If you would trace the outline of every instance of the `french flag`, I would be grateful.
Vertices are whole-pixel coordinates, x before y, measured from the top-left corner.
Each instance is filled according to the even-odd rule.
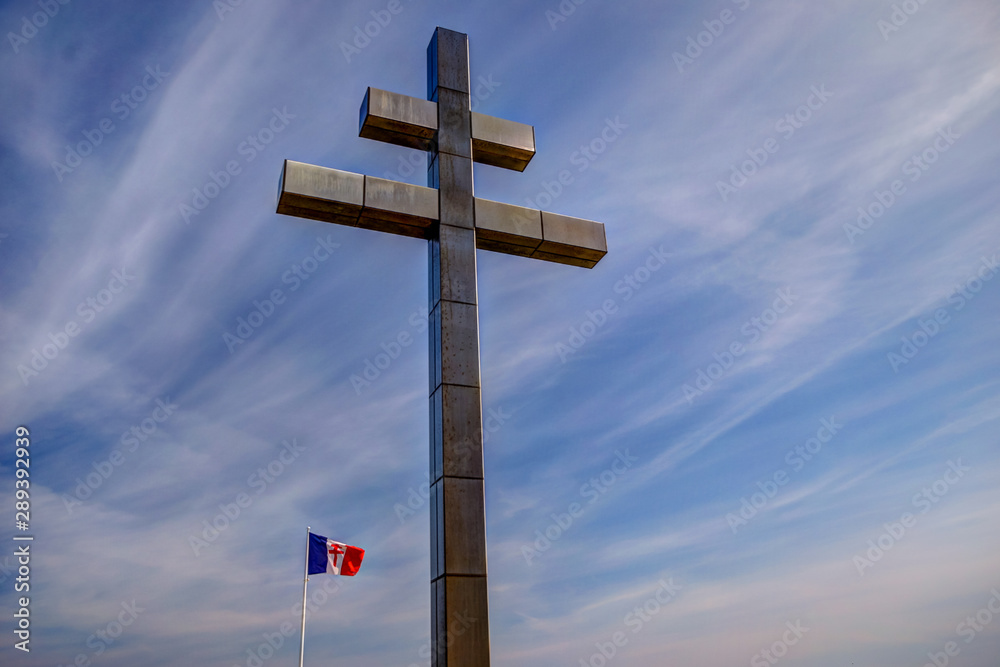
[[[333,541],[323,536],[310,533],[309,538],[308,567],[308,575],[326,573],[335,575],[354,576],[359,570],[365,553],[363,549]]]

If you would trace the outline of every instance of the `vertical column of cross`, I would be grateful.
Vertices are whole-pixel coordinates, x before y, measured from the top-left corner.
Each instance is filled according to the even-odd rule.
[[[489,641],[479,349],[468,38],[465,34],[437,28],[428,48],[428,97],[438,105],[437,143],[430,155],[429,186],[439,189],[439,231],[429,243],[430,309],[430,413],[432,666],[437,667],[489,667]]]

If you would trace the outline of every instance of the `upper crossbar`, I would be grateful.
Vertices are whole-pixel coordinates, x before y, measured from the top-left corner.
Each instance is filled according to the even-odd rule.
[[[360,109],[360,136],[393,144],[423,150],[433,150],[438,128],[437,106],[435,102],[369,87]],[[535,153],[534,127],[532,126],[471,111],[472,157],[477,162],[523,172]]]

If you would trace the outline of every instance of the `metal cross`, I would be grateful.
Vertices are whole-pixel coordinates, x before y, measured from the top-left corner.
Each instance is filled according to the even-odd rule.
[[[434,667],[489,667],[489,640],[476,256],[476,248],[591,268],[608,252],[602,223],[476,198],[473,189],[473,161],[523,171],[534,154],[534,127],[471,111],[468,36],[438,27],[428,47],[428,101],[369,87],[361,107],[359,136],[429,152],[428,188],[286,160],[279,187],[277,213],[426,239],[429,243],[431,558],[431,622],[432,658]]]

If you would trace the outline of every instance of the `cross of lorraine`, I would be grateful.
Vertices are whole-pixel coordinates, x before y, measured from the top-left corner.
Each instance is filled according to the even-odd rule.
[[[426,100],[369,87],[360,109],[360,136],[429,153],[428,187],[285,160],[279,185],[277,213],[428,240],[429,256],[429,345],[431,589],[431,654],[433,667],[488,667],[490,663],[487,588],[485,508],[476,249],[499,252],[592,269],[607,252],[605,229],[601,223],[475,197],[473,189],[473,161],[523,172],[535,153],[534,127],[471,111],[468,36],[438,27],[427,49],[428,92]]]

